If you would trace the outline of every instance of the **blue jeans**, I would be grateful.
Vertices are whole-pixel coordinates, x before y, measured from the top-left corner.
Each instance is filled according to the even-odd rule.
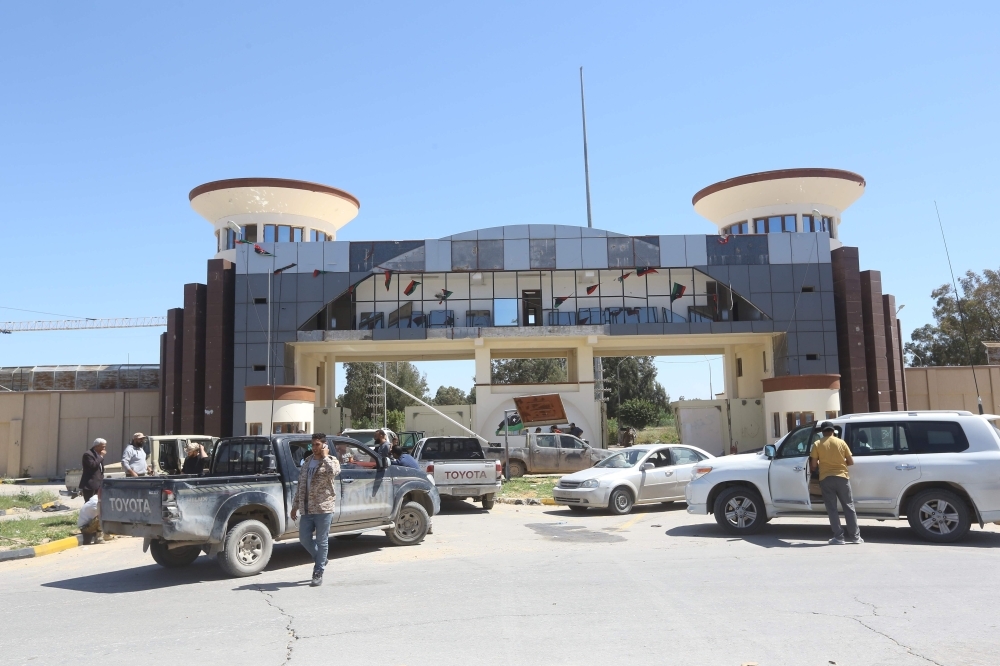
[[[299,541],[314,560],[313,575],[322,575],[326,567],[329,547],[329,534],[332,517],[332,513],[321,513],[317,514],[301,514],[299,520]]]

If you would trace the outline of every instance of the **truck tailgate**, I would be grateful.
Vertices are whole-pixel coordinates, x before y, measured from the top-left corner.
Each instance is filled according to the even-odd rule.
[[[163,480],[147,478],[136,478],[132,479],[124,479],[104,480],[101,491],[100,503],[101,521],[157,525],[162,523],[161,500],[161,492],[163,485]]]
[[[455,461],[439,460],[433,462],[433,478],[436,485],[468,485],[473,486],[492,485],[496,483],[497,477],[496,463],[492,460],[464,461]]]

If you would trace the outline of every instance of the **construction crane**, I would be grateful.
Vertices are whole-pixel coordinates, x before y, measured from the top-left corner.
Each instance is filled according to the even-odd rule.
[[[81,319],[38,321],[0,322],[0,334],[11,334],[17,332],[57,331],[151,327],[164,327],[168,324],[166,315],[157,317]]]

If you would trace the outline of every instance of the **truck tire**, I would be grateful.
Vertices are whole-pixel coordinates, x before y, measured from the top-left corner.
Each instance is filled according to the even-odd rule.
[[[715,500],[713,512],[717,523],[731,534],[742,536],[757,533],[762,529],[767,520],[766,511],[761,496],[753,489],[742,486],[736,486],[723,491]]]
[[[509,462],[508,467],[511,478],[516,478],[524,476],[527,471],[525,464],[521,461],[513,460]]]
[[[273,541],[269,529],[261,522],[254,520],[245,520],[232,527],[226,535],[221,552],[217,555],[219,564],[224,571],[233,577],[244,577],[258,574],[268,563],[272,553]]]
[[[620,487],[613,490],[609,498],[608,510],[614,514],[619,515],[625,515],[631,512],[634,501],[631,491],[625,487]]]
[[[384,531],[393,545],[402,546],[416,545],[422,541],[428,532],[430,519],[424,507],[416,502],[407,502],[400,509],[395,521],[395,527]]]
[[[201,553],[203,547],[199,546],[190,546],[172,549],[168,549],[166,543],[161,541],[150,541],[150,552],[155,562],[161,566],[168,568],[179,568],[188,566],[194,562]]]
[[[956,542],[966,536],[971,526],[970,510],[966,502],[956,494],[940,488],[934,488],[917,494],[911,501],[907,509],[907,518],[911,527],[921,538],[931,542],[942,543]]]
[[[490,494],[483,497],[482,501],[482,505],[483,509],[488,511],[492,509],[495,504],[495,500],[494,495]]]

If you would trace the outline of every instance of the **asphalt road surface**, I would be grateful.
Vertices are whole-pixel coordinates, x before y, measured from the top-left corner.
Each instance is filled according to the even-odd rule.
[[[579,517],[560,508],[499,505],[489,514],[468,503],[446,504],[426,542],[416,547],[392,547],[381,534],[331,543],[331,558],[323,588],[308,588],[311,564],[298,543],[277,544],[268,570],[254,578],[230,579],[205,556],[184,570],[165,570],[154,564],[137,539],[124,539],[31,560],[0,564],[0,663],[9,664],[284,664],[456,665],[541,664],[836,665],[947,665],[1000,663],[998,526],[974,527],[965,543],[943,547],[918,541],[902,522],[862,521],[863,546],[828,546],[829,526],[817,519],[774,520],[762,534],[745,540],[728,537],[708,518],[687,515],[682,504],[641,508],[625,518],[594,512]]]

